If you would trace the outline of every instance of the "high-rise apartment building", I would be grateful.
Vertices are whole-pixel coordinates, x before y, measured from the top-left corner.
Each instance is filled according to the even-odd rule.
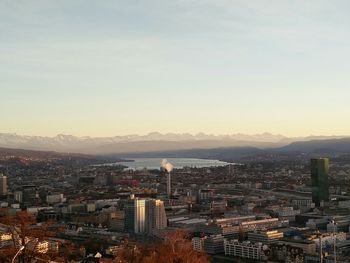
[[[128,200],[124,207],[125,215],[125,229],[126,231],[138,234],[153,234],[157,230],[166,228],[167,224],[167,220],[163,201],[156,199],[142,199],[137,198]]]
[[[145,204],[149,202],[148,201],[147,199],[140,199],[136,198],[134,202],[135,205],[134,210],[135,208],[134,219],[134,233],[147,233],[148,231],[148,220],[146,220],[149,213],[149,204]],[[146,210],[147,207],[147,212]]]
[[[152,203],[152,228],[153,232],[155,230],[165,229],[167,226],[167,219],[165,211],[164,202],[160,200],[153,200]]]
[[[133,233],[135,228],[135,200],[133,199],[129,199],[125,201],[124,208],[124,225],[125,231],[130,232],[128,233]]]
[[[316,159],[311,159],[311,173],[312,195],[312,200],[315,204],[318,207],[322,206],[323,203],[329,201],[329,185],[328,181],[329,167],[329,159],[327,158],[318,158]]]
[[[7,178],[7,176],[5,176],[2,174],[0,174],[0,195],[7,195],[8,191]]]

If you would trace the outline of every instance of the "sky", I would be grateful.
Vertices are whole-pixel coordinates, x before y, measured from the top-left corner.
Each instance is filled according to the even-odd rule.
[[[154,131],[160,132],[225,134],[240,133],[252,134],[266,132],[291,136],[326,135],[350,135],[350,86],[350,30],[349,1],[297,0],[249,0],[103,0],[15,0],[0,0],[0,132],[48,136],[64,133],[80,136],[108,136],[132,134],[144,134]]]

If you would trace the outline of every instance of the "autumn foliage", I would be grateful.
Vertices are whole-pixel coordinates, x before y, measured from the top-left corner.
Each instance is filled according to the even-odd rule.
[[[49,223],[42,224],[38,225],[34,216],[24,211],[17,212],[15,215],[10,215],[7,210],[0,210],[0,223],[7,227],[7,230],[12,236],[11,244],[5,248],[1,248],[0,253],[0,262],[11,262],[11,260],[22,245],[23,243],[24,248],[17,258],[20,262],[29,262],[33,261],[48,262],[55,259],[55,262],[74,262],[75,256],[79,256],[76,252],[77,248],[68,242],[60,245],[60,250],[53,254],[37,252],[35,248],[39,242],[53,238],[57,233],[57,229],[52,230]],[[193,250],[192,243],[189,235],[184,231],[178,230],[169,234],[161,241],[146,245],[135,243],[128,243],[123,246],[115,259],[110,259],[109,262],[128,263],[209,263],[208,257],[204,254]]]
[[[37,245],[53,237],[57,234],[58,229],[52,230],[50,226],[50,222],[43,224],[37,224],[36,219],[33,215],[24,211],[19,211],[14,214],[10,214],[8,209],[0,209],[0,222],[6,229],[7,233],[11,234],[12,238],[8,246],[1,248],[1,253],[0,262],[10,262],[11,260],[22,245],[24,248],[17,258],[24,262],[29,262],[34,259],[37,260],[41,260],[48,263],[50,260],[58,257],[60,253],[49,253],[51,252],[43,253],[36,249]]]
[[[179,230],[171,233],[167,235],[164,241],[158,244],[150,246],[130,245],[125,246],[120,252],[115,262],[124,263],[159,263],[163,262],[172,263],[208,263],[210,262],[208,258],[204,253],[200,253],[193,250],[191,241],[188,234],[184,231]]]

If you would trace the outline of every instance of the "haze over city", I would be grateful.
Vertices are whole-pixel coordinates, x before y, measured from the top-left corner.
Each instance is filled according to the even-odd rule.
[[[253,134],[267,132],[289,136],[329,135],[350,135],[350,125],[345,121],[349,114],[349,30],[348,1],[269,1],[268,5],[261,1],[180,1],[38,1],[0,1],[0,38],[1,126],[0,131],[28,135],[54,136],[61,133],[79,136],[113,136],[154,132],[227,134],[238,133]]]

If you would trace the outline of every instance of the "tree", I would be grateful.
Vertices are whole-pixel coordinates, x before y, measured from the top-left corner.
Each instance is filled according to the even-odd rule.
[[[43,224],[37,224],[36,219],[33,215],[24,211],[19,211],[12,215],[8,209],[2,209],[0,212],[0,222],[7,233],[11,235],[11,244],[4,248],[2,248],[0,254],[5,255],[3,261],[6,262],[6,261],[10,262],[17,252],[23,246],[21,253],[17,256],[24,262],[29,262],[33,259],[48,261],[57,255],[49,254],[49,251],[45,251],[45,247],[48,246],[48,240],[56,235],[56,231],[52,231],[50,222]]]
[[[182,230],[178,230],[167,235],[164,242],[163,241],[158,250],[158,258],[157,262],[182,263],[196,263],[209,262],[209,261],[206,255],[193,250],[192,242],[188,233]]]
[[[200,253],[193,250],[192,243],[188,234],[185,231],[179,230],[171,233],[167,235],[163,242],[151,246],[133,245],[127,245],[127,247],[121,250],[115,262],[126,263],[152,263],[156,262],[179,263],[205,263],[209,262],[208,257],[204,253]]]

